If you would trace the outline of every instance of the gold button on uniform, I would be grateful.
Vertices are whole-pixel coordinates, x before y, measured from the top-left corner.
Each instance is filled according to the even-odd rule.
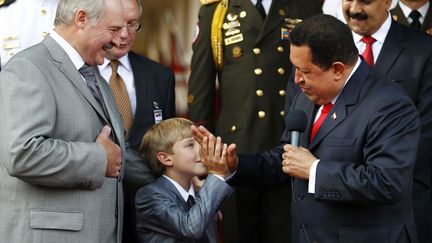
[[[47,31],[43,31],[41,34],[42,37],[46,37],[48,34],[48,32]]]
[[[40,14],[43,16],[45,16],[47,13],[46,9],[41,9]]]
[[[284,48],[282,46],[278,46],[277,49],[278,52],[283,53],[284,52]]]
[[[286,14],[286,13],[283,9],[279,9],[278,13],[279,13],[280,16],[285,16]]]
[[[281,75],[285,74],[285,72],[284,68],[279,68],[278,67],[277,72]]]
[[[279,90],[279,95],[281,96],[285,96],[286,94],[285,90]]]
[[[254,48],[253,51],[256,55],[260,54],[261,52],[260,48]]]
[[[260,97],[262,97],[264,94],[263,90],[256,90],[256,95]]]
[[[231,130],[230,128],[231,132],[235,132],[236,130],[236,126],[235,125],[231,126]]]
[[[187,101],[190,105],[194,100],[194,95],[190,94],[189,93]]]
[[[263,118],[264,118],[266,114],[265,113],[264,111],[259,111],[258,113],[258,117],[262,119]]]
[[[260,68],[256,68],[254,71],[255,74],[257,75],[261,75],[262,73],[262,69]]]
[[[285,112],[284,111],[280,111],[280,115],[283,116],[285,115]]]

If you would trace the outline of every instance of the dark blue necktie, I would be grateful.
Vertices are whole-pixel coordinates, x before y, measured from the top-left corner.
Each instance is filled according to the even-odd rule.
[[[193,196],[189,195],[188,200],[187,198],[187,203],[189,207],[189,209],[195,204],[195,200],[194,200]]]

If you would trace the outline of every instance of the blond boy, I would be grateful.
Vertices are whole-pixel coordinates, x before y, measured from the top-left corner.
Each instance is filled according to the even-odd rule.
[[[140,154],[150,165],[153,172],[161,177],[137,191],[136,200],[137,233],[140,242],[216,242],[216,214],[224,199],[232,193],[231,187],[223,181],[227,170],[225,166],[226,145],[221,144],[220,139],[217,139],[216,144],[209,149],[211,155],[201,159],[199,145],[192,137],[191,126],[195,125],[189,120],[181,118],[172,118],[155,125],[149,129],[143,138],[140,150]],[[197,176],[203,176],[209,173],[199,192],[196,192],[192,183],[192,179]],[[201,163],[205,160],[207,165],[215,165],[210,168]]]

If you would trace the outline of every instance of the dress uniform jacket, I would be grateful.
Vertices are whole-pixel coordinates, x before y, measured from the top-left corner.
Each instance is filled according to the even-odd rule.
[[[408,26],[410,25],[399,4],[397,4],[396,7],[390,10],[393,20],[401,24]],[[424,20],[421,26],[421,30],[427,32],[428,34],[432,34],[432,9],[430,4],[426,16],[424,16]]]
[[[319,4],[314,1],[298,1],[274,0],[265,22],[249,0],[231,0],[229,4],[227,15],[224,20],[223,35],[224,40],[223,53],[223,67],[218,73],[215,68],[211,48],[210,32],[213,13],[217,4],[204,5],[200,10],[199,17],[199,33],[193,45],[193,53],[189,83],[189,115],[192,120],[202,123],[210,128],[215,128],[216,134],[224,137],[225,141],[236,143],[239,152],[258,152],[278,144],[284,127],[284,111],[285,89],[291,70],[291,64],[289,60],[289,32],[298,22],[307,17],[320,12]],[[215,110],[213,104],[216,94],[216,77],[218,77],[220,88],[220,114],[214,124]]]
[[[223,65],[220,70],[216,70],[212,52],[211,39],[212,18],[218,3],[214,3],[202,6],[199,13],[198,34],[193,44],[193,54],[191,64],[191,73],[189,81],[189,115],[192,120],[214,131],[216,135],[222,136],[227,143],[236,143],[239,153],[258,153],[278,144],[284,128],[284,103],[286,96],[285,88],[291,72],[292,67],[289,58],[289,31],[298,23],[307,17],[321,12],[319,1],[313,0],[273,0],[265,21],[250,0],[230,0],[227,12],[222,24],[223,56]],[[284,187],[283,194],[279,191],[273,194],[274,198],[268,200],[267,210],[279,211],[278,215],[267,216],[272,220],[280,219],[277,224],[285,228],[289,222],[289,215],[281,215],[278,204],[285,207],[289,202],[289,191]],[[242,200],[238,190],[236,194],[240,210],[250,207],[246,203],[262,206],[262,202],[253,201],[251,192]],[[288,236],[287,231],[267,225],[266,227],[280,235]],[[249,218],[239,222],[239,227],[250,224],[253,219]],[[252,229],[245,234],[254,239],[257,229]],[[220,107],[215,109],[214,100],[220,98]],[[219,97],[217,92],[216,78],[219,84]],[[280,242],[275,240],[268,238],[266,242]]]
[[[1,25],[0,32],[0,57],[1,61],[0,66],[3,67],[8,60],[15,54],[24,49],[40,42],[53,30],[55,14],[59,0],[17,0],[7,5],[8,1],[5,1],[4,5],[0,6],[0,21]]]

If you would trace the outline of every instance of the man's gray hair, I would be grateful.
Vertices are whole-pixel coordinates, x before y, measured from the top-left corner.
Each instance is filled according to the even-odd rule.
[[[96,25],[99,20],[103,17],[106,6],[105,0],[60,0],[58,5],[54,23],[55,26],[62,25],[71,25],[74,21],[75,16],[78,11],[82,10],[86,13],[89,18],[91,25]]]

